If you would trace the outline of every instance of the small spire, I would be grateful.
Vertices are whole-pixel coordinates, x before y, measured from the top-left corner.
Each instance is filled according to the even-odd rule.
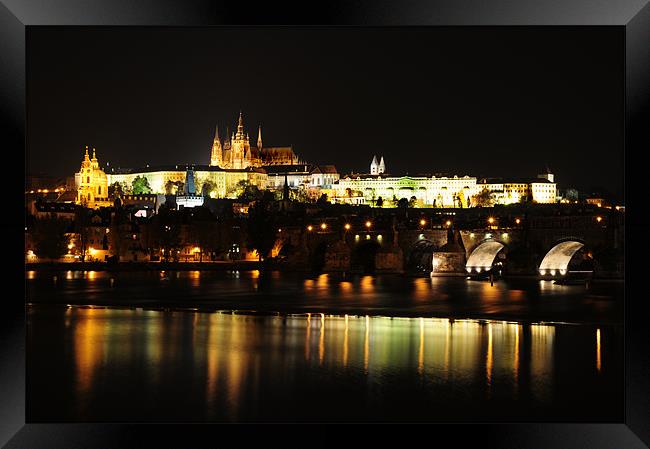
[[[92,159],[95,160],[96,160],[96,151],[94,147],[92,150],[93,151],[93,155]]]
[[[238,128],[237,133],[241,135],[243,134],[243,127],[244,129],[243,120],[243,114],[241,110],[240,111],[238,122]]]
[[[258,130],[258,137],[257,142],[258,150],[261,150],[262,148],[262,138],[261,125],[260,123]]]
[[[215,141],[219,140],[219,131],[218,124],[216,125],[215,136]]]

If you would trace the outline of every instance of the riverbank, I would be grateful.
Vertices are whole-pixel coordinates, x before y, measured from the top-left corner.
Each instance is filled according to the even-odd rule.
[[[345,278],[346,273],[337,271],[333,272],[313,273],[306,269],[302,269],[292,266],[291,267],[272,262],[266,265],[262,262],[251,260],[234,261],[186,262],[121,262],[117,263],[95,262],[42,262],[25,264],[25,271],[61,272],[70,271],[106,271],[110,272],[167,271],[246,271],[259,270],[265,268],[270,271],[278,271],[290,273],[300,273],[307,276],[322,274],[341,275]],[[500,279],[514,279],[541,280],[538,274],[508,274],[500,277]],[[466,278],[468,273],[460,272],[451,273],[432,273],[431,278]],[[610,276],[599,276],[591,279],[590,282],[608,282],[621,283],[625,281],[622,277]],[[386,272],[379,270],[376,274],[402,275],[408,277],[430,277],[425,275],[415,275],[403,272]],[[363,273],[349,270],[348,275],[362,275]]]
[[[162,270],[179,271],[189,271],[202,270],[209,271],[232,270],[255,270],[260,269],[263,263],[258,261],[241,260],[239,261],[190,262],[120,262],[116,263],[96,262],[50,262],[26,263],[25,266],[26,271],[34,270],[43,271],[114,271],[118,272],[123,271],[158,271]]]

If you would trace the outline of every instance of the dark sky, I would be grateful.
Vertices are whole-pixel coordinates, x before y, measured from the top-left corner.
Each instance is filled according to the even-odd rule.
[[[265,146],[293,145],[296,152],[310,163],[334,163],[341,172],[366,171],[373,154],[384,155],[388,171],[395,174],[434,172],[479,176],[536,176],[548,164],[562,187],[575,186],[582,191],[600,187],[618,196],[623,190],[623,29],[619,27],[523,27],[357,28],[309,29],[301,28],[28,28],[28,173],[71,175],[80,168],[84,145],[96,146],[100,162],[123,167],[183,163],[208,163],[215,125],[234,127],[240,108],[252,140],[256,140],[257,123],[262,123]]]

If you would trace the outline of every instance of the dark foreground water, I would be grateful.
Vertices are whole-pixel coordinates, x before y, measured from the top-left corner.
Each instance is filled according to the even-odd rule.
[[[212,273],[132,274],[116,278],[113,273],[61,273],[54,282],[51,274],[28,273],[27,421],[501,421],[621,421],[623,408],[622,327],[611,319],[596,323],[604,310],[618,310],[618,288],[549,287],[531,279],[520,284],[467,282],[463,279],[418,279],[395,277],[364,277],[342,280],[329,276],[303,280],[279,274],[269,280],[271,291],[260,290],[258,274],[241,272],[238,276]],[[391,315],[412,308],[424,315],[445,309],[469,314],[488,315],[520,314],[522,323],[486,319],[408,318],[349,314],[345,308]],[[570,315],[577,301],[590,317],[589,324],[536,324],[535,312]],[[231,302],[265,312],[214,312]],[[291,314],[268,314],[274,303],[278,309],[294,309]]]

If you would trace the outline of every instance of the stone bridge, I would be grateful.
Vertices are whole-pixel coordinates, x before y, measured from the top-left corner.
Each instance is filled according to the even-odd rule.
[[[395,222],[374,223],[366,228],[361,222],[347,228],[339,222],[286,228],[278,238],[278,254],[286,253],[286,262],[300,268],[316,271],[367,272],[403,272],[438,275],[453,274],[476,275],[496,269],[503,274],[536,274],[549,278],[562,276],[569,272],[590,271],[619,275],[623,273],[622,254],[623,242],[622,223],[596,216],[579,217],[579,220],[566,220],[543,216],[517,220],[507,225],[489,224],[480,227],[445,225],[408,227]]]

